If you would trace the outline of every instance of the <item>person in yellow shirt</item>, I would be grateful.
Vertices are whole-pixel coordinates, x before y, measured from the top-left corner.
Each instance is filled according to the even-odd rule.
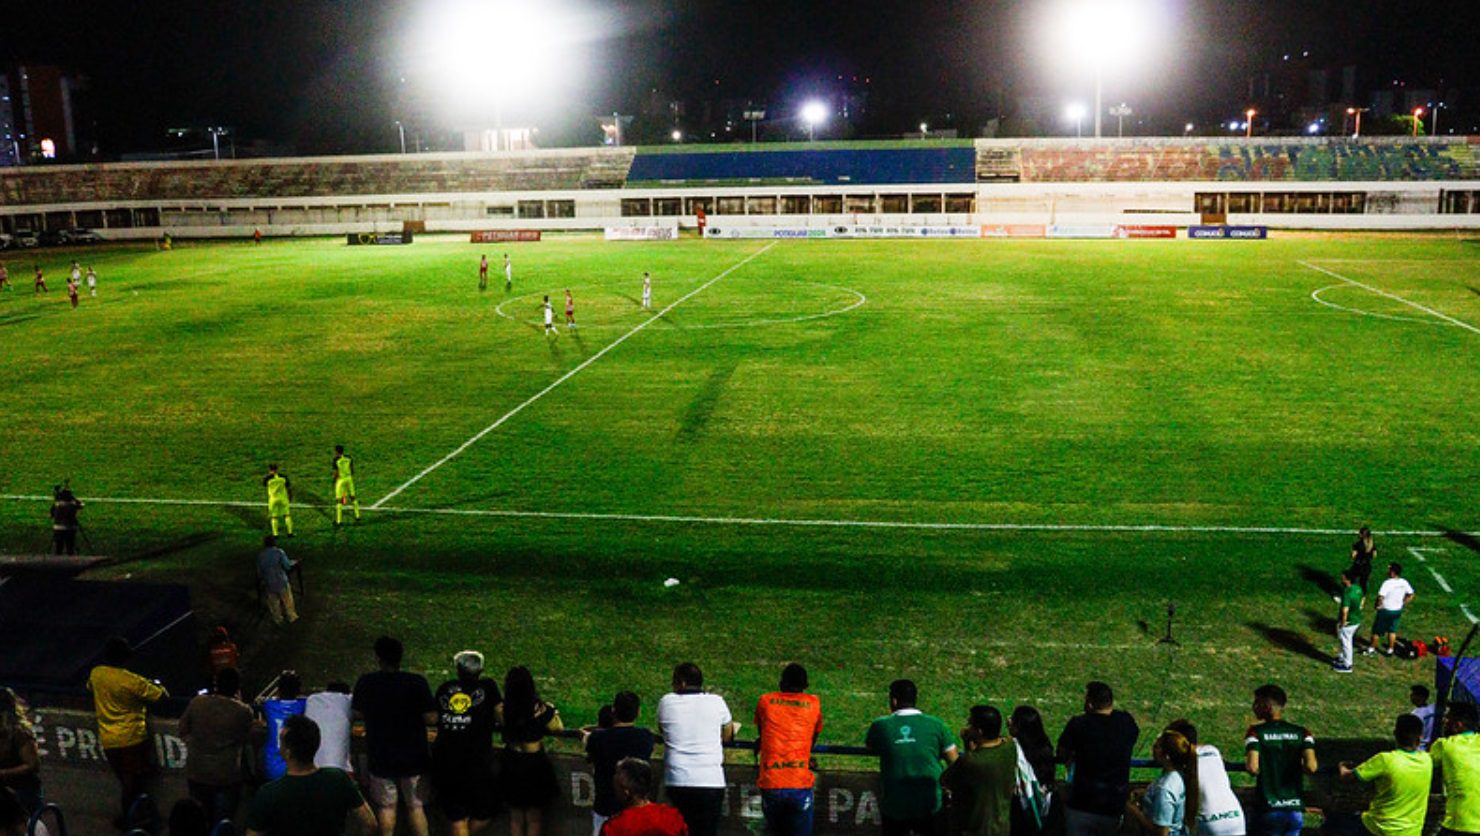
[[[121,813],[115,823],[122,824],[134,799],[144,792],[147,780],[152,771],[149,755],[149,738],[147,726],[147,705],[168,695],[164,688],[125,668],[134,652],[128,641],[120,636],[107,641],[104,654],[104,663],[92,668],[86,686],[93,696],[100,741],[106,759],[121,784]]]
[[[1449,704],[1445,724],[1446,736],[1435,741],[1430,747],[1429,754],[1442,775],[1445,799],[1445,812],[1439,833],[1443,836],[1457,836],[1480,833],[1480,733],[1480,724],[1475,703],[1456,703]]]
[[[1399,748],[1377,754],[1358,766],[1345,762],[1340,764],[1339,775],[1342,781],[1368,783],[1375,785],[1376,793],[1361,820],[1367,831],[1374,836],[1422,836],[1434,764],[1429,756],[1419,749],[1423,735],[1423,721],[1411,714],[1402,714],[1395,720],[1394,737]]]
[[[290,506],[291,498],[291,486],[287,477],[279,472],[278,464],[269,464],[267,474],[262,481],[266,489],[271,533],[275,538],[279,534],[279,518],[283,521],[288,537],[294,537]]]
[[[356,522],[360,521],[361,515],[354,484],[353,460],[345,453],[343,445],[336,445],[333,463],[334,494],[336,499],[335,518],[335,526],[342,525],[344,507],[348,504],[352,505]]]

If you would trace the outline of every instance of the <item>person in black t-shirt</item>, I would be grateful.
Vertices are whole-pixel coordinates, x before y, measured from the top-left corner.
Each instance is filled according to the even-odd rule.
[[[483,677],[484,657],[478,651],[466,650],[453,656],[458,679],[443,683],[436,692],[438,735],[431,748],[431,776],[437,802],[448,820],[453,836],[463,836],[484,828],[500,809],[494,769],[493,734],[502,721],[502,698],[498,683]]]
[[[65,485],[54,489],[54,503],[49,512],[53,523],[53,554],[58,555],[77,555],[76,540],[80,524],[77,516],[84,505]]]
[[[1368,592],[1368,584],[1377,552],[1370,528],[1364,526],[1359,531],[1358,539],[1353,543],[1351,551],[1351,570],[1354,581],[1362,590],[1365,597]]]
[[[427,726],[437,723],[437,706],[425,677],[400,670],[404,646],[395,639],[383,635],[374,643],[381,670],[361,676],[354,687],[351,705],[354,718],[364,722],[369,765],[367,786],[383,836],[392,836],[395,832],[398,800],[404,800],[412,836],[427,836],[428,826],[424,806],[429,788],[424,778],[430,765],[427,743]]]
[[[1085,699],[1085,713],[1071,719],[1058,739],[1057,750],[1058,757],[1067,763],[1071,778],[1068,792],[1066,830],[1068,836],[1106,836],[1117,832],[1130,789],[1130,761],[1140,729],[1131,714],[1114,708],[1113,692],[1106,683],[1088,682]]]
[[[610,727],[595,729],[586,734],[584,744],[587,760],[593,764],[595,791],[592,816],[593,836],[599,836],[603,823],[622,810],[623,806],[616,795],[613,782],[617,765],[622,759],[630,757],[645,761],[650,760],[654,747],[654,736],[650,730],[634,726],[640,711],[640,700],[637,694],[625,690],[615,696],[612,706],[613,723]]]

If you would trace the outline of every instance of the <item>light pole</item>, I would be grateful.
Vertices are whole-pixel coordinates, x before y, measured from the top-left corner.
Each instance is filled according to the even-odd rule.
[[[1419,129],[1421,122],[1421,118],[1424,112],[1423,107],[1416,107],[1413,111],[1413,126],[1412,135],[1414,138],[1418,138]]]
[[[766,111],[763,109],[751,109],[743,112],[743,118],[751,123],[751,133],[753,145],[757,143],[757,128],[758,122],[766,119]]]
[[[1085,108],[1082,104],[1076,103],[1072,103],[1067,107],[1066,112],[1067,118],[1073,121],[1075,125],[1077,138],[1082,138],[1082,122],[1085,115]]]
[[[1256,110],[1252,108],[1245,111],[1246,120],[1245,125],[1246,139],[1251,139],[1252,135],[1253,123],[1254,117],[1256,114]]]
[[[1121,104],[1111,107],[1108,112],[1117,117],[1117,132],[1119,138],[1123,138],[1123,121],[1125,117],[1133,115],[1133,110],[1123,102]]]
[[[1184,137],[1190,136],[1195,129],[1195,125],[1190,122],[1184,125]]]
[[[406,142],[404,125],[401,121],[397,120],[395,124],[398,130],[400,145],[400,153],[404,155],[407,153],[406,148]]]
[[[1441,102],[1432,105],[1432,121],[1431,134],[1434,136],[1438,136],[1439,111],[1445,105]]]
[[[815,141],[815,128],[827,119],[827,106],[820,101],[815,100],[805,104],[802,109],[801,116],[808,129],[808,142]]]
[[[1362,114],[1371,109],[1369,108],[1348,107],[1346,111],[1347,114],[1355,117],[1353,138],[1360,138],[1360,133]]]

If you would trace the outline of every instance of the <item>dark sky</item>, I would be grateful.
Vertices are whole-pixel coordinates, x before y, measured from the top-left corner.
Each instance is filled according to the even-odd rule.
[[[656,87],[675,98],[758,99],[785,111],[810,92],[833,89],[838,75],[871,78],[869,134],[897,133],[951,112],[963,128],[1024,96],[1085,99],[1088,84],[1059,70],[1061,56],[1042,37],[1041,11],[1051,0],[814,0],[532,0],[531,7],[558,1],[600,21],[598,32],[578,45],[578,80],[536,117],[637,111],[646,92]],[[389,150],[395,141],[394,120],[415,107],[416,90],[397,98],[398,79],[408,70],[403,46],[421,13],[441,0],[141,0],[132,3],[56,1],[9,8],[0,31],[0,62],[61,63],[88,74],[98,135],[105,155],[162,146],[166,126],[230,124],[243,136],[275,140],[309,152]],[[1480,91],[1480,19],[1475,0],[1149,0],[1165,20],[1137,73],[1110,78],[1105,97],[1133,102],[1139,114],[1166,122],[1226,118],[1244,106],[1246,79],[1286,54],[1309,50],[1315,66],[1360,65],[1365,80],[1392,77],[1418,87],[1459,89],[1457,112],[1474,114]],[[489,36],[488,49],[499,49],[498,36]]]

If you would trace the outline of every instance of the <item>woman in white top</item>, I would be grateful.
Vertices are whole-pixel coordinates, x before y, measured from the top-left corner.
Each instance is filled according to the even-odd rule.
[[[1198,799],[1197,836],[1245,836],[1247,829],[1245,817],[1239,801],[1232,788],[1221,753],[1215,746],[1198,744],[1196,727],[1187,719],[1177,719],[1167,729],[1181,733],[1196,748],[1198,768]]]

